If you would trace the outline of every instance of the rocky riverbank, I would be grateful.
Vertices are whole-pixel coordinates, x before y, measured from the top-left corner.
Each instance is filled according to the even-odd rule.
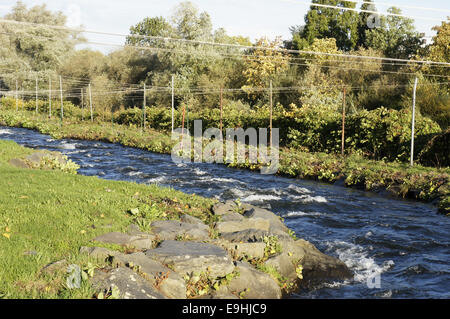
[[[213,208],[214,218],[210,225],[203,223],[200,219],[184,214],[180,220],[163,220],[151,222],[151,231],[143,232],[135,225],[131,225],[127,233],[112,232],[94,238],[92,247],[82,247],[80,252],[103,261],[108,261],[109,267],[94,270],[91,282],[98,291],[98,298],[114,295],[119,298],[136,299],[173,298],[177,299],[192,298],[211,298],[229,299],[233,298],[258,299],[266,298],[275,299],[281,298],[300,288],[308,288],[320,282],[331,280],[341,280],[352,277],[352,273],[342,261],[322,253],[312,244],[302,239],[296,239],[278,216],[271,212],[254,206],[231,201],[216,204]],[[95,243],[123,245],[126,249],[126,253],[96,246]]]

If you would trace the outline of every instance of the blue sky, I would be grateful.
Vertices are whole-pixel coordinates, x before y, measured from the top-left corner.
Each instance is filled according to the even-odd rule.
[[[285,39],[290,38],[289,27],[293,25],[302,24],[309,5],[299,4],[311,1],[305,0],[191,0],[202,11],[207,11],[211,16],[214,28],[224,27],[230,35],[242,35],[247,36],[252,40],[264,36],[270,37],[281,36]],[[128,33],[130,26],[149,16],[162,16],[167,17],[171,15],[173,8],[181,0],[130,0],[126,1],[108,0],[71,0],[67,1],[55,0],[22,0],[28,6],[45,3],[49,9],[63,11],[69,18],[69,23],[73,25],[81,24],[88,29],[120,33]],[[389,3],[396,5],[418,6],[443,9],[448,11],[429,11],[414,9],[402,8],[403,14],[411,16],[417,16],[443,20],[450,15],[450,2],[446,0],[430,0],[426,1],[414,0],[380,0],[380,2]],[[430,36],[434,34],[430,27],[440,23],[431,21],[416,19],[416,28]],[[88,39],[92,41],[115,43],[123,43],[123,38],[87,35]],[[15,0],[0,0],[0,16],[5,15],[16,2]],[[377,9],[383,13],[387,7],[378,4]],[[108,49],[104,47],[95,47],[104,51]]]

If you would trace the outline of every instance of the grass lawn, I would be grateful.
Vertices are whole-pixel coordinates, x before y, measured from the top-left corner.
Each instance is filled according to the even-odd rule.
[[[91,298],[94,292],[88,283],[84,281],[81,289],[66,289],[65,284],[66,275],[64,271],[50,275],[40,271],[44,266],[52,262],[64,259],[70,264],[77,264],[82,268],[97,262],[79,254],[80,246],[94,246],[90,240],[101,234],[114,231],[125,231],[130,224],[137,223],[144,231],[151,221],[157,219],[176,219],[183,213],[187,213],[207,221],[211,216],[210,209],[214,201],[194,195],[188,195],[175,190],[154,185],[150,186],[127,182],[108,181],[97,178],[69,174],[59,171],[24,169],[15,168],[7,163],[11,159],[27,155],[33,151],[20,146],[13,142],[0,140],[0,298]],[[129,214],[130,209],[138,208],[141,213],[139,218]],[[123,247],[107,246],[96,243],[95,245],[123,250]]]

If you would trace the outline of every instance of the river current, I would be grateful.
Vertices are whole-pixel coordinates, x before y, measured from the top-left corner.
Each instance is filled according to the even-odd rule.
[[[223,165],[200,163],[175,164],[169,155],[159,154],[109,143],[66,139],[56,140],[31,130],[0,127],[0,139],[9,139],[27,147],[60,151],[81,166],[78,173],[90,176],[97,176],[104,179],[132,181],[147,184],[156,183],[186,192],[223,200],[239,198],[244,202],[267,208],[283,217],[288,227],[294,230],[297,236],[313,243],[322,251],[343,260],[355,274],[354,279],[343,282],[330,282],[309,291],[300,291],[292,298],[450,298],[450,218],[437,214],[434,206],[424,203],[393,198],[386,195],[367,192],[324,183],[289,178],[230,168]]]

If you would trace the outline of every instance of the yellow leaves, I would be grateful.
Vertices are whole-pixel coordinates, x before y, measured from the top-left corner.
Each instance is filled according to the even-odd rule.
[[[10,239],[11,235],[11,233],[10,235],[11,230],[7,225],[5,228],[5,233],[2,234],[2,236],[8,239]]]

